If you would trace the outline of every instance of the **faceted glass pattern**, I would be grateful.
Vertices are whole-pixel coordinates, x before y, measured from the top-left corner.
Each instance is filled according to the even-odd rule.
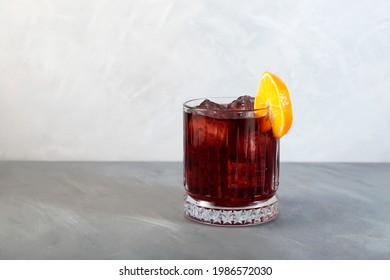
[[[212,205],[206,206],[201,206],[202,202],[197,201],[189,196],[186,196],[185,203],[185,214],[187,217],[196,221],[208,224],[226,226],[240,226],[261,224],[273,220],[278,215],[279,209],[278,200],[276,196],[262,203],[260,203],[252,209],[239,209],[238,207],[235,209],[223,209]]]

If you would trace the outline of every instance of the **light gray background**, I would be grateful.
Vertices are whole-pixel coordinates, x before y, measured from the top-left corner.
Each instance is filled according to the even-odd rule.
[[[255,94],[261,73],[268,70],[278,74],[288,85],[292,99],[295,119],[292,130],[282,140],[281,160],[286,161],[390,161],[390,0],[343,1],[229,1],[223,0],[205,1],[53,0],[0,0],[0,160],[182,160],[182,103],[188,99],[205,96],[237,96],[243,94]]]

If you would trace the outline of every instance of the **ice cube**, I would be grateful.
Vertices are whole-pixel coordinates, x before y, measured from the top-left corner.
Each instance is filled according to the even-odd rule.
[[[213,118],[206,118],[202,115],[194,114],[191,119],[189,125],[192,132],[193,136],[196,141],[195,145],[204,145],[202,144],[213,146],[221,144],[225,138],[227,133],[227,125],[223,121]]]
[[[221,104],[219,104],[209,100],[210,99],[205,99],[202,103],[197,106],[196,107],[196,108],[201,109],[207,109],[218,110],[222,110],[226,109],[226,106]]]
[[[254,97],[253,97],[246,95],[245,96],[241,96],[239,97],[235,100],[228,104],[227,108],[229,109],[238,110],[253,110],[254,106]]]
[[[226,111],[226,105],[219,104],[209,100],[210,99],[205,99],[202,103],[195,107],[197,109],[201,109],[199,110],[194,110],[193,113],[201,115],[216,118],[223,118],[223,112]]]

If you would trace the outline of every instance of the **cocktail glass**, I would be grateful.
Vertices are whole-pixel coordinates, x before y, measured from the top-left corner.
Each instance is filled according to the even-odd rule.
[[[188,101],[183,104],[184,121],[184,187],[186,192],[185,199],[185,216],[195,221],[206,224],[222,226],[244,226],[261,224],[272,220],[277,217],[279,211],[278,200],[276,193],[279,185],[279,141],[273,135],[268,118],[268,108],[250,109],[229,108],[228,104],[233,104],[235,98],[207,98],[214,103],[206,108],[197,108],[206,98],[201,98]],[[226,106],[212,106],[216,103]]]

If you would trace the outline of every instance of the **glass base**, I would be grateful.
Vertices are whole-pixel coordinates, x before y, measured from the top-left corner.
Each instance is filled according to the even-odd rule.
[[[266,200],[258,201],[244,207],[219,207],[209,202],[195,199],[188,195],[185,195],[185,216],[194,221],[206,224],[220,226],[246,226],[262,224],[270,221],[276,218],[279,212],[278,199],[276,195]]]

